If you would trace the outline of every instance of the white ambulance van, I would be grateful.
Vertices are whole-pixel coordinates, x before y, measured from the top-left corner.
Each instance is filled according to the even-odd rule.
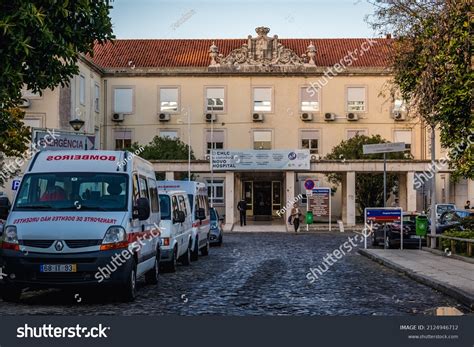
[[[4,278],[0,292],[4,301],[18,301],[24,288],[95,286],[108,286],[113,294],[120,294],[123,300],[131,302],[137,295],[136,280],[144,274],[147,283],[157,284],[158,280],[160,252],[160,216],[158,192],[153,166],[148,162],[127,152],[105,151],[41,151],[33,157],[26,170],[0,239],[0,265],[8,276]]]
[[[183,190],[188,194],[190,205],[192,209],[192,243],[191,260],[196,261],[200,250],[202,256],[207,256],[209,252],[210,232],[210,212],[207,188],[205,184],[201,182],[187,181],[168,180],[166,181],[158,181],[158,188],[160,193],[171,190]]]
[[[191,207],[189,202],[187,193],[184,191],[177,191],[169,190],[159,192],[161,219],[160,227],[161,235],[161,258],[160,263],[165,271],[172,272],[176,272],[177,262],[179,261],[184,265],[189,265],[191,260],[192,240],[192,218]]]

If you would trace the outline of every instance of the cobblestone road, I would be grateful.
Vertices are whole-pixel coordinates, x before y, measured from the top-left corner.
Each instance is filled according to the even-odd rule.
[[[348,234],[233,233],[225,235],[224,246],[211,248],[210,256],[201,258],[189,267],[180,266],[175,274],[161,274],[159,287],[140,285],[139,296],[134,303],[121,303],[106,297],[99,297],[77,291],[58,291],[54,290],[24,293],[21,303],[15,304],[0,302],[0,315],[19,314],[84,315],[157,315],[168,314],[191,315],[207,314],[228,315],[392,315],[431,314],[436,306],[456,306],[466,312],[455,300],[448,297],[359,255],[355,249],[336,263],[314,283],[310,284],[306,277],[309,268],[320,265],[325,255],[337,249],[347,240]]]

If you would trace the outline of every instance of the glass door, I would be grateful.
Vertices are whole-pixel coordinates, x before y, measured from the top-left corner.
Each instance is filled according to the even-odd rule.
[[[245,181],[243,183],[243,187],[244,193],[243,195],[245,200],[247,204],[247,216],[253,216],[253,181]]]
[[[272,198],[272,214],[273,216],[277,216],[276,212],[282,209],[281,204],[281,181],[272,181],[272,194],[271,192]]]

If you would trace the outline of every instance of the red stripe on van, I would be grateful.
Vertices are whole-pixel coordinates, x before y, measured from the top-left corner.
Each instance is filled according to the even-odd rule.
[[[146,230],[142,232],[134,232],[129,234],[128,237],[128,242],[131,243],[136,241],[140,238],[142,240],[146,238],[150,238],[150,239],[154,237],[159,237],[161,234],[161,232],[155,228],[154,229]]]
[[[199,222],[194,222],[192,226],[194,227],[198,227],[203,225],[207,225],[210,224],[210,220],[203,220],[202,223],[198,221]]]

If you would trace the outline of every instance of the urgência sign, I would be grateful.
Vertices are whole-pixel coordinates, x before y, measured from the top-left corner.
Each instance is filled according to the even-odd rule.
[[[95,136],[86,134],[80,134],[62,131],[54,131],[60,135],[52,140],[47,140],[47,136],[48,132],[41,130],[33,130],[33,141],[40,146],[42,150],[91,150],[95,149]]]
[[[223,150],[213,150],[211,164],[212,169],[217,171],[248,170],[310,170],[310,151],[299,149],[297,150],[249,150],[245,151]]]

